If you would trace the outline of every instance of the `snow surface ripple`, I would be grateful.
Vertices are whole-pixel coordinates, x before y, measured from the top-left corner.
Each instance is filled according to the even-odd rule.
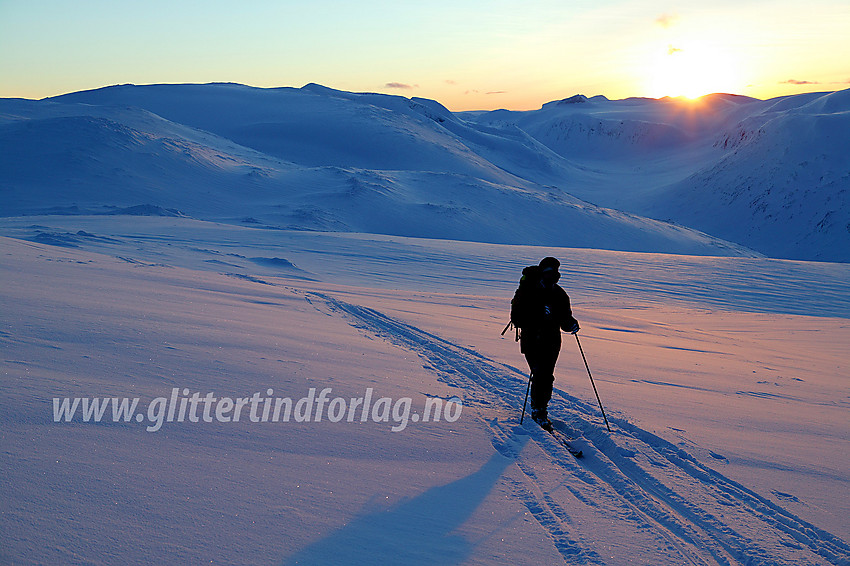
[[[524,427],[515,420],[524,397],[525,374],[516,367],[496,362],[471,349],[456,344],[370,308],[351,304],[321,293],[308,293],[307,300],[317,308],[346,318],[352,326],[414,352],[424,358],[444,382],[465,390],[464,405],[477,408],[489,427],[492,444],[502,455],[514,461],[530,483],[513,487],[530,512],[549,533],[567,564],[605,563],[585,533],[572,532],[569,512],[541,487],[534,468],[524,461],[521,451],[524,437],[530,436],[568,476],[565,482],[577,501],[630,522],[638,529],[651,529],[666,552],[679,554],[683,563],[737,565],[825,564],[850,565],[850,546],[846,541],[809,523],[697,460],[684,450],[616,415],[609,416],[615,435],[606,434],[596,406],[555,389],[549,412],[566,420],[555,425],[568,434],[578,437],[575,444],[585,451],[580,464],[560,443],[528,421]]]

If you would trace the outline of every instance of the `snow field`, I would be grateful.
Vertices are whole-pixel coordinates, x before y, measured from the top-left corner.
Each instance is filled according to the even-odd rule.
[[[273,231],[170,218],[36,217],[3,220],[2,250],[4,322],[3,439],[4,561],[86,563],[200,561],[251,563],[389,563],[750,564],[840,564],[848,561],[848,436],[846,421],[847,268],[843,265],[739,258],[707,258],[479,244],[376,236]],[[413,423],[397,434],[385,422],[167,423],[153,434],[141,423],[53,423],[52,397],[161,397],[176,387],[242,398],[273,387],[276,395],[302,396],[313,386],[350,399],[369,389],[392,399],[463,398],[463,414],[456,422]],[[547,434],[517,420],[525,387],[525,365],[512,338],[498,336],[507,320],[507,305],[521,267],[551,253],[560,257],[586,352],[615,433],[607,435],[576,348],[565,335],[551,412],[586,453],[578,462]]]

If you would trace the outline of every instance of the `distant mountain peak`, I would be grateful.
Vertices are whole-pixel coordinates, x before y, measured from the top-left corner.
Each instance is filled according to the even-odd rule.
[[[556,102],[556,104],[562,105],[565,104],[576,104],[585,103],[589,100],[587,97],[581,94],[576,94],[576,95],[566,98]]]
[[[560,106],[566,106],[577,105],[596,102],[607,102],[609,99],[602,95],[597,95],[592,97],[588,97],[582,94],[578,94],[559,100],[552,101],[544,104],[543,108],[548,108]]]

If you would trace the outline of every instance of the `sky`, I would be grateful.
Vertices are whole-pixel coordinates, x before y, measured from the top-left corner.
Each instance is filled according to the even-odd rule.
[[[379,0],[243,1],[0,0],[0,97],[40,98],[116,84],[236,82],[261,87],[294,86],[316,83],[342,90],[380,92],[435,99],[454,111],[503,108],[526,110],[576,94],[602,95],[615,99],[637,96],[697,96],[713,92],[730,92],[764,99],[803,92],[850,89],[850,0],[716,0],[701,2],[644,0],[471,0],[391,1]]]

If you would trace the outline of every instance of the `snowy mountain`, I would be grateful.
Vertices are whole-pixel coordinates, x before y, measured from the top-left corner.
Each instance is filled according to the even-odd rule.
[[[565,190],[585,200],[654,218],[673,221],[749,247],[773,257],[850,262],[850,151],[850,90],[831,93],[811,93],[762,101],[739,96],[714,94],[695,102],[672,99],[633,99],[610,101],[601,97],[574,97],[545,105],[540,110],[529,112],[502,111],[464,114],[465,118],[491,127],[518,127],[563,157],[598,173],[595,179],[582,185],[565,185]]]
[[[594,206],[544,182],[585,174],[519,130],[496,134],[471,127],[434,102],[379,95],[355,95],[309,85],[303,89],[258,89],[235,85],[182,85],[142,87],[117,87],[65,96],[51,101],[2,101],[0,170],[5,182],[2,215],[48,212],[111,213],[142,205],[202,218],[280,228],[349,231],[505,243],[523,243],[696,254],[753,254],[749,250],[692,230]]]
[[[809,94],[764,101],[729,95],[712,95],[695,102],[673,99],[610,100],[579,95],[527,112],[496,111],[453,114],[435,101],[376,94],[355,94],[309,84],[302,88],[261,89],[232,84],[119,86],[70,94],[42,101],[0,100],[0,174],[4,184],[0,214],[117,212],[136,205],[175,211],[194,217],[280,228],[349,231],[475,241],[711,255],[762,253],[774,257],[850,262],[850,207],[846,201],[850,174],[850,90],[828,94]]]
[[[771,256],[804,258],[831,261],[850,261],[850,89],[817,97],[803,97],[777,102],[747,117],[715,139],[715,145],[725,153],[718,161],[701,169],[686,179],[663,188],[651,204],[643,210],[653,216],[674,218],[678,222],[739,242],[743,242]]]

